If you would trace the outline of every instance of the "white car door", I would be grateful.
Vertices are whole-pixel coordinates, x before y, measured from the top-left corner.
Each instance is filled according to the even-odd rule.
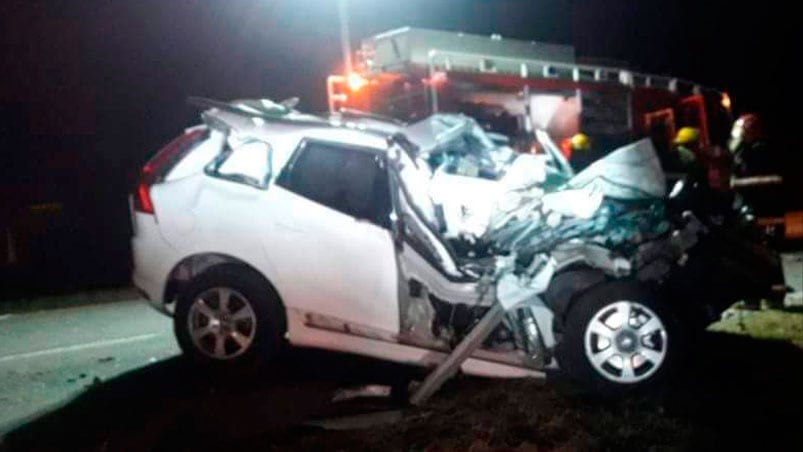
[[[274,226],[263,238],[266,253],[276,266],[282,282],[282,294],[288,307],[395,334],[399,328],[397,270],[393,240],[390,230],[391,200],[384,157],[374,151],[309,140],[305,140],[275,183],[268,191],[265,206]]]

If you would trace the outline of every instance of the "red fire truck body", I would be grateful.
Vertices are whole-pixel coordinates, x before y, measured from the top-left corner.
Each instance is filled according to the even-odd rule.
[[[701,146],[725,145],[731,126],[730,100],[727,94],[678,78],[640,73],[627,69],[578,61],[571,46],[548,44],[458,33],[409,28],[401,28],[370,37],[362,41],[354,71],[346,75],[332,75],[327,79],[329,108],[332,112],[344,107],[392,117],[404,121],[410,121],[438,111],[467,113],[498,132],[511,136],[531,136],[532,128],[545,129],[557,143],[579,132],[590,136],[595,145],[608,150],[639,137],[652,136],[659,152],[667,150],[677,129],[687,126],[699,128]]]

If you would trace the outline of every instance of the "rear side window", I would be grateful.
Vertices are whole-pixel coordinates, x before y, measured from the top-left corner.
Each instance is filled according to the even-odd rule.
[[[388,226],[391,206],[387,174],[382,157],[371,152],[358,149],[347,148],[325,143],[307,141],[303,144],[295,158],[278,179],[277,184],[286,188],[301,196],[350,216],[368,220],[384,227]]]
[[[232,147],[227,146],[206,168],[207,174],[214,177],[259,188],[266,188],[271,177],[271,148],[267,143],[257,140],[250,140]]]

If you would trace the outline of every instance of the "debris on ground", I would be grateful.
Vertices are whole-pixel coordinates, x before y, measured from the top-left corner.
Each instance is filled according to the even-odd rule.
[[[328,430],[356,430],[372,428],[385,425],[395,424],[402,421],[410,421],[424,419],[432,413],[427,412],[411,415],[407,415],[403,410],[390,410],[384,411],[347,416],[318,420],[306,421],[304,425],[322,428]]]
[[[336,390],[333,396],[332,402],[337,402],[355,399],[355,398],[376,397],[391,397],[391,387],[384,385],[365,385],[354,388],[343,388]]]

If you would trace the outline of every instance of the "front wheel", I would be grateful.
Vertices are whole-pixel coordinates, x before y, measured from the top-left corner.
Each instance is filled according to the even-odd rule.
[[[567,315],[563,338],[557,349],[557,357],[561,366],[569,375],[596,390],[605,392],[638,388],[650,385],[663,378],[675,362],[682,343],[679,326],[664,304],[659,301],[657,295],[638,283],[614,282],[597,286],[582,295],[572,304]]]

